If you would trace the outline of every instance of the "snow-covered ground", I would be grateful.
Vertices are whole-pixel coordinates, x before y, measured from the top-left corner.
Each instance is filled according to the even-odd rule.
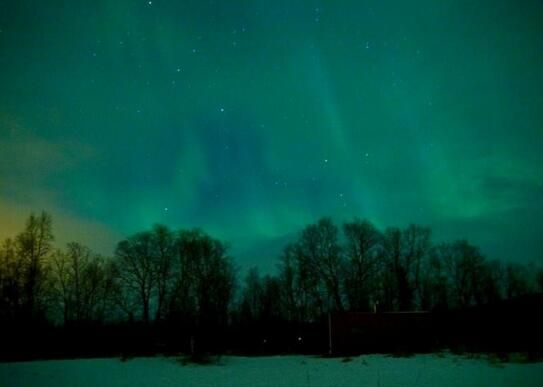
[[[450,355],[420,355],[408,358],[395,358],[378,355],[353,357],[349,362],[339,358],[330,359],[304,356],[244,357],[223,357],[219,365],[183,365],[172,358],[138,358],[122,362],[118,359],[96,359],[53,361],[42,361],[0,364],[0,387],[104,387],[111,386],[115,387],[226,386],[240,387],[251,386],[369,386],[381,387],[404,386],[497,386],[543,386],[543,363],[521,364],[514,363],[492,364],[483,359],[471,359]]]

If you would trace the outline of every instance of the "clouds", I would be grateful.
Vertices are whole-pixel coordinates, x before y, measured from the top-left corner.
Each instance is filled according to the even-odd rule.
[[[23,198],[28,201],[36,201],[45,196],[51,197],[61,193],[56,190],[61,187],[54,185],[61,181],[64,176],[76,173],[85,165],[92,163],[95,153],[93,149],[87,145],[71,141],[51,141],[40,136],[38,131],[20,124],[21,119],[5,114],[0,114],[0,160],[1,192],[3,196]]]

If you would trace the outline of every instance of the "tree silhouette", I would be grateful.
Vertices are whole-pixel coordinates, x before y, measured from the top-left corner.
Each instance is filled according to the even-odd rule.
[[[345,292],[349,305],[352,310],[365,311],[370,310],[370,303],[375,296],[375,292],[377,284],[375,280],[379,269],[380,260],[382,259],[382,235],[370,222],[366,221],[355,220],[354,222],[343,224],[343,229],[346,241],[345,250],[347,265],[345,277]]]
[[[52,231],[52,218],[48,213],[44,212],[37,216],[33,214],[27,219],[24,231],[16,236],[16,251],[22,265],[23,303],[22,305],[23,311],[30,319],[41,316],[45,311],[45,302],[47,287],[47,271],[48,269],[46,260],[53,248],[52,243],[54,239]]]
[[[238,341],[246,335],[260,344],[249,346],[252,350],[275,348],[299,348],[303,336],[313,334],[315,343],[322,342],[324,316],[329,312],[396,311],[432,310],[445,318],[466,312],[467,319],[459,333],[479,332],[493,318],[489,311],[509,310],[512,305],[524,314],[529,312],[523,303],[537,302],[540,296],[520,297],[543,289],[543,271],[535,266],[487,260],[478,247],[465,240],[432,245],[430,229],[416,225],[401,228],[387,228],[383,233],[368,221],[356,219],[337,228],[330,218],[323,218],[301,230],[297,239],[285,247],[279,259],[277,275],[259,273],[257,268],[250,269],[236,299],[236,271],[225,244],[198,229],[174,231],[163,225],[155,225],[151,230],[137,233],[119,242],[112,258],[103,258],[77,242],[70,243],[63,249],[53,249],[52,218],[45,211],[38,216],[31,214],[22,232],[0,244],[0,320],[14,332],[11,348],[17,348],[27,337],[26,348],[42,348],[43,353],[52,353],[51,344],[43,344],[52,326],[62,320],[68,333],[55,343],[72,349],[80,345],[92,346],[93,337],[104,337],[101,346],[151,351],[156,344],[171,345],[174,350],[190,348],[197,354],[227,346],[229,334],[237,332]],[[444,338],[456,328],[452,324],[443,324]],[[387,315],[376,315],[375,319],[388,319]],[[72,338],[78,340],[76,346],[71,345]],[[269,338],[268,344],[263,344],[262,338]],[[234,299],[240,302],[233,308]],[[90,331],[89,340],[83,340]]]
[[[198,332],[200,347],[214,347],[210,336],[220,333],[226,327],[234,291],[235,279],[234,267],[226,253],[226,246],[218,240],[212,238],[200,230],[196,229],[188,231],[180,231],[177,248],[182,269],[178,272],[177,293],[172,306],[177,309],[177,302],[180,302],[186,317],[188,311]],[[184,308],[194,308],[189,310]]]
[[[167,302],[172,290],[172,282],[174,274],[175,246],[175,239],[173,234],[166,226],[160,225],[155,225],[151,233],[153,261],[153,268],[156,280],[157,296],[156,316],[155,321],[161,320],[167,314]]]
[[[19,315],[21,310],[23,299],[23,275],[24,271],[23,262],[17,255],[16,246],[13,240],[8,238],[4,241],[0,250],[0,319],[10,321],[15,320]]]
[[[58,250],[53,254],[51,272],[53,287],[63,309],[63,318],[65,323],[90,321],[102,319],[106,306],[104,302],[109,298],[110,286],[108,279],[106,264],[104,259],[92,253],[90,249],[76,242],[68,243],[66,252]]]
[[[344,264],[340,246],[338,240],[338,230],[330,218],[322,218],[315,224],[307,226],[302,232],[299,242],[300,249],[305,269],[310,271],[312,276],[316,277],[329,297],[328,304],[331,309],[340,311],[344,309],[341,291],[342,273],[344,268]]]
[[[118,243],[115,253],[117,274],[120,282],[120,286],[125,289],[128,293],[132,293],[139,302],[142,322],[148,324],[150,316],[150,304],[152,295],[156,285],[156,275],[153,264],[152,237],[151,233],[147,232],[143,232],[134,235]]]

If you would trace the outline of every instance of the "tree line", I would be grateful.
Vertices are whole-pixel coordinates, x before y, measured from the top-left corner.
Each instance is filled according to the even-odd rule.
[[[257,267],[250,270],[245,280],[241,306],[245,314],[257,319],[267,318],[271,312],[278,318],[303,322],[311,321],[330,311],[359,311],[363,312],[394,311],[429,311],[437,309],[445,310],[492,303],[530,293],[543,292],[543,271],[536,268],[533,264],[505,263],[498,260],[488,260],[476,246],[465,240],[436,244],[432,243],[430,228],[412,224],[404,229],[391,227],[381,231],[367,220],[354,220],[343,224],[340,229],[330,218],[323,218],[304,228],[295,242],[286,246],[280,259],[277,275],[260,277]]]
[[[261,276],[257,268],[251,268],[241,282],[237,279],[239,271],[229,254],[225,243],[198,229],[174,231],[163,225],[132,235],[118,243],[112,257],[100,256],[81,244],[73,241],[63,248],[55,248],[51,215],[44,212],[30,215],[23,230],[15,238],[3,240],[0,250],[0,321],[4,323],[19,322],[70,326],[127,322],[146,326],[164,324],[180,327],[189,332],[219,331],[229,326],[244,326],[261,323],[287,322],[303,324],[316,321],[325,313],[339,311],[363,311],[367,312],[451,309],[492,303],[525,294],[543,291],[543,271],[533,266],[487,259],[478,247],[465,240],[434,244],[428,227],[411,225],[403,229],[392,227],[381,231],[369,221],[356,219],[338,226],[329,218],[323,218],[301,230],[296,240],[286,246],[278,260],[277,273]]]
[[[224,243],[197,229],[174,232],[162,225],[156,225],[151,230],[137,233],[118,243],[113,256],[106,258],[92,252],[88,247],[76,242],[68,243],[64,249],[53,248],[52,218],[44,212],[37,216],[33,214],[27,220],[25,230],[12,239],[5,239],[0,250],[0,311],[2,319],[48,321],[66,324],[96,321],[140,321],[147,324],[168,319],[189,320],[196,324],[226,323],[233,299],[235,286],[235,270]]]

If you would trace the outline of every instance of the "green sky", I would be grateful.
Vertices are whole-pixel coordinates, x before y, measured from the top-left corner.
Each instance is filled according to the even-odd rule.
[[[56,221],[59,244],[75,238],[108,255],[119,238],[161,222],[176,228],[199,226],[230,242],[240,264],[257,264],[266,269],[273,268],[279,247],[303,226],[326,214],[340,221],[355,217],[368,218],[381,227],[415,222],[433,227],[435,239],[469,238],[491,258],[537,262],[543,260],[543,2],[533,1],[186,1],[19,1],[0,1],[0,238],[14,233],[31,210],[49,209]]]

